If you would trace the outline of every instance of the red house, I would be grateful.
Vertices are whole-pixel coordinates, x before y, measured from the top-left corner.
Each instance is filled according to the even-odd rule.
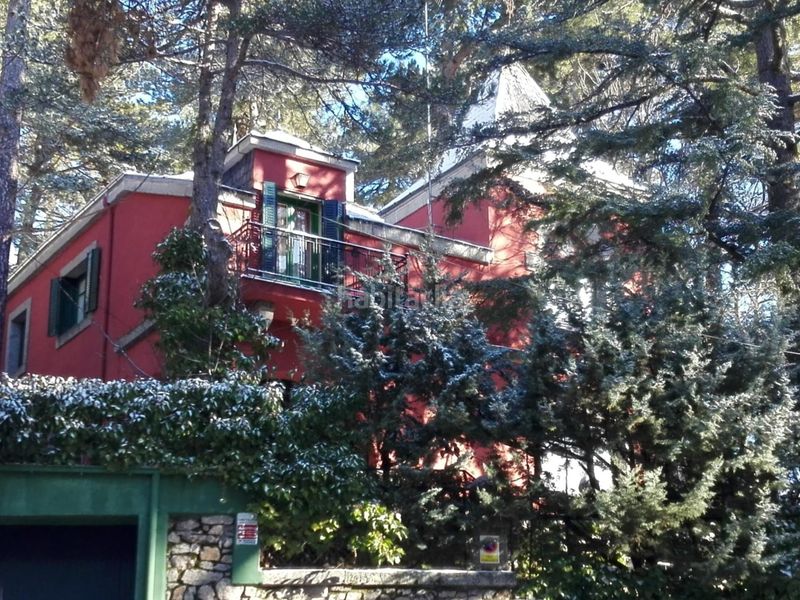
[[[284,342],[272,359],[278,379],[297,377],[297,343],[292,320],[307,313],[317,317],[324,298],[338,289],[353,286],[353,279],[337,277],[341,266],[369,273],[387,251],[398,266],[408,268],[411,283],[419,273],[411,252],[419,246],[432,225],[446,268],[475,280],[523,274],[535,261],[536,239],[525,233],[520,218],[498,205],[504,190],[471,204],[457,226],[445,224],[443,203],[436,198],[447,184],[491,164],[493,147],[485,144],[463,153],[450,152],[441,159],[430,182],[420,181],[379,211],[356,204],[354,195],[357,161],[339,157],[282,132],[244,136],[228,152],[221,186],[218,218],[234,249],[232,266],[240,276],[244,303],[271,317],[270,332]],[[172,227],[181,226],[187,219],[192,186],[191,175],[149,175],[125,173],[109,184],[66,225],[17,268],[10,279],[3,357],[5,371],[12,375],[32,373],[113,379],[161,375],[156,332],[134,304],[142,284],[157,271],[150,254]],[[483,95],[467,114],[466,128],[511,115],[521,115],[548,101],[540,89],[521,67],[513,66],[494,74],[483,88]],[[509,177],[531,189],[540,188],[533,170]]]

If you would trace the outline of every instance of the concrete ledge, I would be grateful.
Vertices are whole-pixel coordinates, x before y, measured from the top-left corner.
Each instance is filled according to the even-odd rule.
[[[146,319],[127,333],[120,337],[114,345],[115,352],[120,353],[126,350],[131,346],[139,341],[155,329],[155,321],[148,319]]]
[[[424,243],[426,236],[425,232],[396,225],[379,223],[350,216],[347,221],[347,229],[381,240],[401,245],[419,248]],[[489,265],[493,259],[493,249],[454,239],[436,235],[434,239],[434,249],[449,256]]]
[[[435,570],[382,568],[374,569],[313,569],[287,568],[262,570],[260,587],[269,588],[293,588],[338,586],[358,588],[391,588],[406,587],[420,589],[428,588],[477,590],[482,589],[510,589],[516,585],[515,573],[508,571],[473,571],[450,569]]]

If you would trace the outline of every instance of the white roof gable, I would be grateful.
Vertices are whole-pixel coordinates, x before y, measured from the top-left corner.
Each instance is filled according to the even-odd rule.
[[[521,63],[514,63],[502,67],[491,74],[481,87],[475,102],[467,109],[461,127],[461,132],[467,139],[474,130],[497,125],[499,130],[515,121],[524,124],[536,118],[538,113],[551,106],[549,98]],[[465,178],[491,165],[491,150],[525,143],[529,136],[511,133],[501,139],[492,139],[467,145],[463,148],[447,150],[431,168],[431,191],[434,199],[454,180]],[[387,223],[395,223],[427,204],[427,177],[422,177],[380,209],[379,213]],[[610,164],[600,159],[593,159],[583,163],[583,167],[596,177],[615,185],[626,187],[637,187],[626,176],[620,173]],[[508,176],[533,192],[541,193],[545,174],[536,164],[528,164]],[[565,142],[575,138],[573,131],[567,130],[558,135]],[[541,157],[544,164],[558,158],[555,154],[549,153]]]
[[[474,128],[484,128],[514,119],[527,120],[537,111],[550,105],[549,98],[522,65],[515,63],[502,67],[491,74],[481,87],[474,103],[468,108],[461,125],[462,134],[468,137]],[[447,150],[431,168],[431,178],[434,183],[433,188],[438,192],[446,186],[457,172],[459,177],[465,177],[486,166],[484,161],[466,160],[487,149],[510,145],[521,140],[513,135],[498,141],[486,141],[461,148]],[[417,181],[381,208],[380,213],[389,222],[396,222],[425,204],[427,200],[427,177]],[[469,165],[468,173],[458,165],[464,166]]]
[[[519,64],[515,63],[504,67],[492,73],[482,86],[475,103],[470,106],[461,125],[462,129],[468,131],[476,127],[482,127],[489,126],[504,119],[528,115],[540,108],[550,106],[550,100],[541,88],[524,67]]]

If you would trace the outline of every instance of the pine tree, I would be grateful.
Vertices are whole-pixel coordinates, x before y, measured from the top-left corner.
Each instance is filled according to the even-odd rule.
[[[476,476],[474,451],[491,447],[483,416],[497,391],[496,377],[502,370],[505,350],[489,345],[484,328],[475,318],[469,297],[451,280],[437,269],[435,256],[423,254],[424,276],[418,287],[406,288],[405,275],[395,270],[388,257],[379,276],[359,276],[360,290],[353,296],[344,296],[326,304],[321,326],[303,333],[309,378],[324,384],[340,386],[350,393],[359,452],[371,460],[381,484],[381,501],[401,513],[403,522],[410,532],[406,550],[408,563],[447,564],[468,560],[467,548],[482,514],[492,511],[481,488],[486,482]]]
[[[549,465],[568,459],[583,477],[579,493],[566,494],[549,482],[547,468],[530,475],[537,497],[535,510],[529,504],[516,516],[532,529],[523,561],[541,598],[590,586],[580,597],[616,598],[639,597],[709,598],[760,593],[758,581],[767,571],[777,589],[784,576],[771,569],[773,558],[767,550],[767,540],[778,506],[776,500],[786,481],[780,455],[787,440],[794,401],[784,357],[786,342],[777,323],[763,320],[741,325],[730,320],[730,304],[704,289],[701,278],[673,277],[629,287],[624,279],[610,280],[604,290],[604,303],[589,303],[586,291],[558,281],[542,288],[520,377],[503,422],[510,446],[520,439],[534,442]],[[600,589],[603,581],[615,581],[616,590]],[[537,544],[554,548],[543,554]],[[565,555],[553,549],[566,545]]]
[[[23,134],[21,139],[20,186],[15,232],[18,260],[22,260],[31,254],[41,242],[67,221],[82,204],[95,196],[100,188],[123,171],[150,173],[182,172],[189,167],[181,146],[187,128],[178,117],[181,109],[158,73],[144,65],[124,65],[108,78],[92,104],[82,103],[76,77],[62,66],[66,37],[65,23],[68,6],[63,2],[46,4],[33,0],[28,24],[31,34],[27,50],[28,61],[26,91],[19,97],[23,110]]]
[[[572,325],[580,334],[578,343],[556,328],[555,316],[543,330],[534,329],[533,353],[552,357],[536,364],[533,390],[542,403],[571,382],[584,382],[555,424],[533,404],[525,409],[537,416],[523,438],[533,455],[549,449],[548,429],[573,419],[572,437],[554,448],[576,458],[596,449],[599,420],[611,401],[593,387],[620,379],[619,385],[649,387],[659,376],[665,381],[698,380],[682,394],[692,412],[715,401],[732,422],[754,420],[764,399],[747,381],[757,382],[782,398],[796,394],[800,202],[797,187],[793,46],[800,9],[793,3],[768,0],[749,2],[557,2],[516,3],[514,18],[505,29],[479,32],[485,58],[469,66],[478,71],[521,62],[549,91],[553,103],[493,126],[473,130],[460,138],[461,145],[487,140],[497,141],[492,168],[454,187],[449,197],[454,211],[498,184],[510,187],[519,205],[539,208],[541,217],[529,224],[544,236],[545,271],[513,282],[493,283],[486,296],[513,299],[519,316],[544,308],[516,291],[555,276],[574,286],[583,280],[593,289],[643,286],[665,328],[671,320],[660,310],[675,302],[668,293],[650,291],[656,282],[675,282],[681,270],[706,287],[699,302],[681,302],[674,318],[687,320],[686,339],[659,333],[663,341],[689,345],[670,349],[684,361],[653,363],[649,349],[626,345],[636,338],[653,341],[643,329],[624,344],[612,323],[597,324],[601,314],[572,310]],[[722,565],[705,566],[721,587],[737,585],[725,569],[738,561],[726,559],[735,554],[748,578],[767,568],[766,554],[783,543],[785,565],[794,564],[786,543],[798,522],[769,516],[776,500],[783,502],[780,518],[797,518],[796,490],[764,492],[761,475],[740,479],[753,465],[743,468],[725,490],[715,483],[714,495],[740,487],[767,504],[737,504],[736,522],[750,522],[757,536],[742,535],[734,544],[737,526],[712,532]],[[777,486],[796,483],[796,436],[791,436],[776,451],[764,449],[764,463],[752,471],[770,475]],[[652,452],[668,497],[673,492],[670,465],[686,476],[670,445],[647,447],[642,441],[642,452]],[[742,397],[735,411],[714,380],[717,360],[736,360],[724,379],[731,384],[738,372]],[[533,193],[508,178],[527,166],[541,170],[544,192]],[[733,431],[720,430],[714,451],[724,466],[741,445]],[[761,293],[719,307],[718,325],[708,319],[709,298],[738,294],[756,288]],[[664,559],[673,566],[660,572],[676,586],[694,578],[682,560]],[[654,550],[633,545],[604,548],[597,556],[606,556],[609,548],[629,554],[634,572]],[[657,479],[636,479],[640,460],[634,455],[624,468],[633,469],[631,483],[646,485],[655,499],[661,493]],[[654,530],[635,543],[667,548],[663,532]],[[622,319],[628,300],[613,311],[621,323],[651,320],[644,312]],[[678,429],[686,426],[677,404],[662,420]],[[570,537],[581,519],[563,518],[563,528],[543,528]],[[680,538],[671,540],[687,560],[698,560],[698,546],[682,547]],[[785,422],[796,421],[796,406],[778,400]],[[620,520],[621,502],[602,505],[609,520]],[[582,353],[599,354],[592,367],[594,380],[576,368],[592,366]],[[772,419],[752,426],[780,429],[781,421],[774,413]],[[762,322],[772,322],[769,332],[748,339]],[[756,306],[761,316],[748,321],[741,313]],[[561,497],[549,500],[558,510],[573,499]],[[574,366],[553,374],[553,360]],[[649,371],[635,370],[637,356],[651,367]],[[590,516],[600,510],[597,499],[585,507]],[[783,579],[776,569],[760,582]],[[623,430],[630,427],[625,413],[617,415]],[[744,342],[766,347],[762,352],[749,351]],[[698,295],[700,283],[680,284]],[[770,534],[774,546],[756,538]],[[773,517],[778,533],[764,524]],[[773,356],[772,371],[762,361]],[[685,296],[676,282],[675,297]],[[577,539],[593,539],[586,530]],[[609,461],[608,469],[623,471]],[[590,472],[586,484],[594,489]]]
[[[0,336],[4,335],[5,308],[7,297],[7,283],[12,230],[17,198],[19,171],[18,166],[21,129],[21,106],[19,100],[23,87],[26,62],[25,57],[28,34],[27,22],[30,11],[30,0],[13,0],[8,3],[2,50],[2,64],[0,64],[0,320]]]
[[[533,194],[517,188],[519,202],[547,209],[541,224],[551,225],[551,240],[574,245],[567,257],[586,272],[602,268],[604,252],[614,247],[658,266],[698,260],[695,250],[715,257],[717,263],[743,266],[738,274],[782,273],[786,282],[781,292],[791,294],[800,254],[797,247],[800,202],[795,187],[794,120],[790,46],[799,8],[785,2],[762,0],[754,2],[543,2],[518,6],[511,24],[500,30],[479,32],[486,58],[471,65],[477,71],[518,62],[529,68],[551,94],[552,104],[494,125],[462,134],[461,143],[490,139],[501,141],[493,168],[469,181],[451,196],[454,206],[480,195],[481,191],[533,162],[542,172],[546,193]]]

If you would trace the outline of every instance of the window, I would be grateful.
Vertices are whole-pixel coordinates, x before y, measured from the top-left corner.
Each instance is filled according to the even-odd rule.
[[[48,336],[59,336],[59,342],[64,342],[88,324],[88,315],[97,309],[100,249],[95,247],[89,250],[62,270],[61,276],[51,280],[50,295],[50,304],[48,328]]]
[[[277,205],[277,227],[285,231],[277,233],[277,272],[281,274],[312,279],[314,263],[313,259],[315,252],[313,239],[302,235],[311,233],[311,210],[284,203],[279,201]],[[298,232],[298,236],[289,232]]]
[[[341,225],[344,203],[335,199],[316,199],[297,195],[286,191],[279,192],[274,182],[263,182],[262,206],[261,271],[291,278],[298,278],[311,282],[333,283],[342,261],[342,234]]]
[[[31,300],[29,299],[10,313],[7,331],[6,355],[5,370],[10,376],[19,375],[25,372],[27,367],[27,350]]]

